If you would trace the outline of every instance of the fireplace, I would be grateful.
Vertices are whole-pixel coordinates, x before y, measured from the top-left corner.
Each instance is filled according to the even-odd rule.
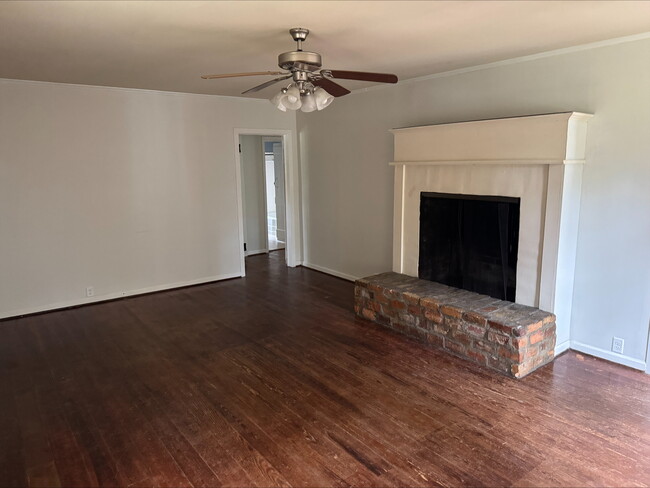
[[[521,377],[551,360],[553,355],[568,349],[569,342],[582,172],[589,114],[568,112],[560,113],[395,129],[395,161],[390,163],[395,169],[393,252],[393,271],[357,281],[355,307],[359,315],[412,336],[470,360],[516,377]]]
[[[420,278],[504,300],[515,302],[516,275],[519,229],[520,199],[515,197],[449,194],[432,192],[420,192],[420,227],[418,272]]]

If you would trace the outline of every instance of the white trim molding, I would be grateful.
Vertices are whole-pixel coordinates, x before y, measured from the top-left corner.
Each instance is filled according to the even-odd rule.
[[[303,262],[301,266],[330,275],[354,282],[360,278],[355,276],[335,270],[321,266],[317,265],[311,263]]]
[[[245,251],[245,255],[246,257],[255,255],[264,254],[268,254],[270,250],[266,249],[260,249],[258,250]]]
[[[568,341],[563,341],[562,343],[556,344],[554,352],[555,352],[555,356],[557,356],[562,353],[570,349],[570,341],[566,340]]]
[[[420,161],[393,161],[388,164],[394,166],[400,165],[413,166],[450,165],[551,165],[582,164],[586,163],[584,159],[575,160],[559,159],[555,160],[551,159],[536,159],[528,160],[514,159],[490,160],[454,160],[446,161],[442,160]]]
[[[395,139],[393,168],[395,172],[393,250],[393,271],[413,276],[418,276],[419,240],[419,209],[421,192],[432,192],[513,197],[520,198],[520,228],[518,253],[516,302],[555,313],[557,317],[557,335],[558,351],[567,350],[569,342],[582,177],[585,154],[587,122],[593,115],[576,112],[559,113],[454,123],[391,130]]]
[[[570,345],[570,349],[596,357],[610,361],[627,366],[631,368],[646,372],[646,362],[621,354],[616,353],[572,340]]]
[[[459,68],[416,77],[403,79],[399,81],[398,85],[404,85],[417,82],[460,75],[477,71],[485,70],[503,66],[507,66],[557,56],[595,49],[644,40],[650,38],[650,31],[636,34],[583,44],[527,55],[476,65]],[[369,92],[388,88],[393,85],[381,84],[357,89],[351,91],[352,94]]]
[[[240,260],[241,276],[245,276],[245,253],[243,248],[244,238],[244,223],[241,166],[241,157],[238,149],[240,135],[277,136],[282,137],[284,158],[286,211],[286,263],[290,268],[299,265],[301,253],[300,245],[301,241],[300,180],[299,165],[294,137],[294,131],[289,129],[256,129],[234,128],[234,147],[236,166],[237,203],[238,207]]]
[[[148,287],[120,292],[109,293],[92,297],[53,303],[41,306],[15,310],[12,310],[4,314],[0,315],[0,319],[4,319],[19,316],[80,306],[94,303],[107,301],[156,292],[173,290],[174,289],[220,281],[241,277],[240,272],[210,276],[198,279]]]

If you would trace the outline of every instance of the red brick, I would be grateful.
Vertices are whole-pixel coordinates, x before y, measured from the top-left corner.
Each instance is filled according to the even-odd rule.
[[[362,307],[361,304],[355,304],[354,309],[356,314],[359,315],[361,312]]]
[[[444,305],[440,307],[440,309],[441,313],[447,316],[457,318],[461,318],[462,316],[462,310],[459,309],[451,306],[445,305]]]
[[[524,376],[530,372],[532,368],[532,365],[527,363],[523,363],[525,364],[513,364],[511,367],[511,372],[516,378],[520,378]]]
[[[389,307],[384,307],[383,310],[383,314],[390,317],[397,317],[398,315],[398,311]]]
[[[445,338],[444,341],[444,348],[450,351],[460,355],[464,354],[465,350],[465,346],[462,345],[449,340],[449,339]]]
[[[402,299],[402,294],[396,290],[384,289],[383,293],[390,299],[392,300],[396,300],[401,301]]]
[[[513,336],[517,337],[521,337],[526,335],[527,333],[526,328],[521,326],[513,328],[511,332]]]
[[[443,347],[444,339],[441,337],[435,334],[428,334],[426,342],[434,346],[441,348]]]
[[[497,321],[489,320],[488,322],[488,326],[489,328],[509,335],[512,331],[512,327],[510,326]]]
[[[375,298],[379,303],[384,304],[389,304],[390,302],[389,298],[388,298],[382,293],[377,293]]]
[[[487,365],[492,368],[496,370],[510,374],[510,361],[505,358],[502,358],[495,355],[487,356]]]
[[[553,327],[550,327],[544,331],[544,337],[547,338],[554,336],[556,331],[555,329],[555,325],[551,326]]]
[[[378,314],[375,321],[376,322],[380,324],[389,326],[390,324],[390,319],[388,316],[384,315]]]
[[[460,330],[454,330],[451,335],[458,342],[465,345],[469,345],[470,344],[472,340],[471,336]]]
[[[431,298],[421,298],[420,301],[420,305],[425,308],[434,310],[438,311],[439,309],[439,303],[435,300]]]
[[[404,310],[406,309],[406,305],[405,303],[398,300],[394,300],[394,299],[390,301],[390,307],[394,309],[400,310]]]
[[[465,312],[462,316],[463,320],[464,320],[471,323],[480,325],[485,326],[487,323],[487,319],[482,315],[476,313],[470,312]]]
[[[443,319],[442,315],[438,312],[431,309],[424,309],[424,316],[428,319],[436,323],[442,323]]]
[[[497,310],[501,307],[491,306],[485,306],[487,307],[483,307],[478,310],[479,312],[486,313],[486,314]]]
[[[510,340],[510,336],[509,336],[502,334],[497,333],[493,331],[489,331],[487,337],[490,342],[493,342],[502,345],[506,345],[508,344]]]
[[[398,321],[392,320],[390,322],[390,327],[394,329],[403,333],[408,333],[411,329],[412,328]]]
[[[522,337],[513,337],[512,340],[512,346],[517,349],[520,349],[526,347],[528,343],[528,338],[529,337],[526,336]]]
[[[543,332],[539,331],[541,332],[537,332],[529,337],[530,344],[535,344],[543,340],[544,336]]]
[[[404,292],[402,296],[407,303],[411,305],[419,305],[420,298],[415,294],[410,292]]]
[[[543,325],[545,325],[552,322],[555,323],[556,321],[556,316],[553,314],[548,315],[550,316],[545,317],[542,321]]]
[[[490,353],[495,353],[497,348],[495,345],[489,342],[482,341],[479,341],[475,342],[474,347],[479,350]]]
[[[411,326],[417,326],[419,325],[419,321],[418,317],[411,315],[407,313],[403,313],[399,314],[400,321]]]
[[[414,315],[420,315],[422,314],[422,310],[421,307],[412,304],[408,306],[408,312]]]
[[[428,342],[428,336],[430,335],[428,332],[418,328],[412,328],[409,333],[409,334],[423,342]]]
[[[363,317],[364,317],[369,320],[373,321],[376,320],[376,313],[372,310],[365,308],[364,308],[362,312]]]
[[[524,351],[516,351],[504,346],[500,346],[497,352],[498,356],[507,358],[517,362],[522,362],[524,359]]]
[[[526,325],[525,328],[526,334],[530,334],[536,331],[541,328],[543,324],[542,321],[538,321],[538,322],[531,324]]]
[[[383,292],[384,288],[376,284],[369,284],[368,288],[369,290],[377,293],[380,294]]]
[[[381,312],[382,308],[381,309],[381,304],[375,301],[371,302],[369,302],[368,307],[369,308],[377,312]]]
[[[526,360],[537,357],[541,348],[538,346],[530,346],[524,350],[525,352]]]
[[[445,323],[435,323],[433,328],[435,332],[440,334],[447,335],[449,334],[450,330],[451,330],[449,325]]]
[[[487,359],[486,355],[482,352],[473,350],[471,349],[467,349],[466,354],[469,358],[483,365],[487,365]]]
[[[466,323],[464,329],[470,334],[478,338],[484,338],[486,334],[486,328],[472,323]]]

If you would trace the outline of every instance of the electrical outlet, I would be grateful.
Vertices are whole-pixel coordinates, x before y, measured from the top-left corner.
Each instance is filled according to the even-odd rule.
[[[616,353],[622,354],[623,353],[624,345],[624,339],[616,337],[613,338],[612,347],[612,351]]]
[[[86,288],[86,296],[89,297],[93,297],[94,295],[94,287],[90,286]]]

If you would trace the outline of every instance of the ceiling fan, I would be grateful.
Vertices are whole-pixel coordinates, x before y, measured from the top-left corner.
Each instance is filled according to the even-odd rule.
[[[250,76],[280,76],[242,92],[244,94],[258,91],[277,83],[291,78],[291,82],[270,100],[277,108],[283,111],[300,109],[305,112],[321,110],[329,105],[335,97],[341,97],[351,92],[337,83],[332,79],[342,79],[366,81],[384,83],[397,83],[398,79],[395,74],[323,69],[322,65],[321,54],[302,50],[302,44],[309,34],[309,30],[304,28],[293,28],[289,31],[297,46],[297,50],[283,53],[278,56],[278,65],[283,71],[269,71],[206,75],[200,77],[204,79],[213,79]]]

